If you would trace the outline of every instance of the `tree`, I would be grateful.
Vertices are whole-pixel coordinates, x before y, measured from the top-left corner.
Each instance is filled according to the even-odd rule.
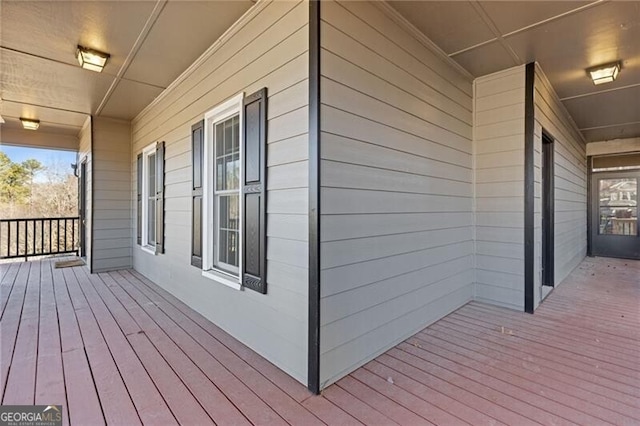
[[[27,170],[20,164],[12,162],[4,152],[0,152],[0,200],[10,203],[12,205],[21,202],[25,198],[28,193],[27,183],[28,175]]]
[[[29,202],[30,210],[34,209],[33,208],[33,190],[34,178],[37,173],[45,169],[45,168],[38,160],[32,159],[27,159],[21,164],[25,171],[28,177],[29,181]]]

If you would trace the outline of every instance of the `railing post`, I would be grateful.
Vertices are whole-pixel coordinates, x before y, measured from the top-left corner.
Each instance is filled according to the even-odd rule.
[[[25,262],[28,261],[28,222],[29,221],[25,220],[25,229],[24,236],[25,248],[24,246],[25,252]]]

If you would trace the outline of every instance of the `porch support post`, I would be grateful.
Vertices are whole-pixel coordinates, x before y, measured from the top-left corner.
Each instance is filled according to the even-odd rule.
[[[593,161],[593,156],[587,156],[587,256],[593,257],[592,250],[593,238],[592,234],[593,224],[593,220],[592,213],[593,215],[592,204],[593,197],[592,190],[593,192],[592,185]]]
[[[524,159],[524,276],[524,304],[525,312],[530,313],[534,313],[534,279],[535,235],[534,230],[535,204],[534,143],[535,112],[534,101],[535,62],[526,64],[525,77],[525,88]]]
[[[320,160],[320,34],[320,0],[309,0],[309,128],[308,132],[309,148],[309,160],[308,164],[309,176],[308,189],[309,203],[308,218],[309,223],[308,250],[309,259],[308,318],[308,389],[315,394],[319,394],[320,390]]]

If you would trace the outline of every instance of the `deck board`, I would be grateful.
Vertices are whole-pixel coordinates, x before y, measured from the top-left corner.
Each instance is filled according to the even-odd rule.
[[[568,385],[560,381],[548,380],[552,377],[543,375],[543,369],[539,367],[534,372],[513,364],[496,354],[492,357],[480,354],[463,346],[464,342],[451,343],[445,336],[430,335],[414,338],[426,348],[449,359],[456,360],[462,364],[479,370],[484,369],[494,377],[507,381],[512,381],[515,377],[522,378],[522,387],[539,395],[543,395],[571,409],[573,407],[602,421],[612,421],[617,424],[631,423],[640,420],[632,417],[635,410],[626,410],[630,408],[622,404],[616,404],[612,405],[612,401],[586,391],[582,389],[576,390],[575,386]],[[627,416],[623,415],[623,412],[627,412]],[[564,407],[559,409],[564,411]]]
[[[31,267],[31,263],[26,262],[21,264],[14,283],[11,293],[8,297],[7,305],[0,323],[0,388],[1,396],[0,400],[4,403],[8,376],[12,363],[14,351],[22,314],[29,273]]]
[[[2,272],[2,278],[0,281],[0,320],[4,312],[15,282],[20,267],[20,263],[11,263],[11,264],[0,265],[0,269]]]
[[[581,360],[552,353],[543,349],[539,350],[531,345],[525,347],[514,339],[505,339],[498,330],[491,330],[479,328],[473,328],[477,325],[466,322],[458,322],[453,318],[447,318],[430,327],[445,332],[457,332],[463,334],[465,339],[476,339],[487,345],[490,354],[502,351],[519,357],[525,362],[537,362],[552,371],[562,371],[576,378],[581,378],[598,384],[609,389],[632,395],[637,392],[637,387],[618,381],[616,377],[602,370],[597,371],[593,365],[585,363]]]
[[[274,417],[266,420],[271,424],[277,424],[284,420],[300,424],[319,424],[318,419],[260,374],[254,374],[254,369],[206,333],[202,329],[179,313],[172,310],[170,314],[162,311],[154,304],[163,302],[158,295],[142,286],[134,286],[132,281],[137,283],[137,279],[125,271],[119,274],[126,279],[120,281],[124,289],[142,305],[144,310],[165,330],[172,330],[176,338],[180,334],[185,337],[190,337],[185,332],[191,334],[195,339],[189,338],[187,342],[182,342],[181,347],[188,349],[197,344],[202,345],[224,365],[238,378],[269,407],[275,410],[281,419]],[[184,331],[178,331],[176,319],[183,319],[178,323],[185,327]]]
[[[79,325],[84,346],[100,401],[105,420],[109,424],[139,424],[140,420],[112,355],[111,349],[105,340],[95,315],[81,288],[76,276],[71,268],[64,268],[63,273]]]
[[[225,346],[237,356],[248,364],[259,370],[262,374],[296,401],[301,402],[309,397],[309,392],[291,377],[279,369],[246,346],[213,324],[201,315],[191,309],[178,299],[172,296],[162,288],[156,285],[136,271],[126,271],[138,279],[140,283],[145,284],[148,289],[156,293],[161,299],[154,298],[161,308],[163,306],[171,310],[171,307],[178,309],[186,317],[194,323],[201,327],[205,332]]]
[[[136,271],[128,270],[91,275],[84,267],[55,269],[51,260],[5,264],[1,273],[1,386],[3,403],[63,405],[65,424],[142,424],[395,425],[499,425],[640,424],[640,262],[587,258],[539,307],[534,316],[473,301],[406,340],[324,390],[321,396],[312,396],[301,384]]]
[[[62,356],[69,421],[73,424],[105,424],[101,406],[83,343],[78,323],[61,269],[53,269],[52,273],[54,293],[58,314],[58,319],[61,342]],[[54,401],[49,403],[58,404]]]
[[[35,399],[35,390],[38,342],[38,337],[40,306],[40,266],[34,262],[29,270],[26,289],[13,356],[7,380],[3,404],[17,404],[24,400],[28,404],[33,404]]]
[[[112,355],[116,363],[141,421],[148,424],[168,424],[175,423],[175,418],[167,406],[162,396],[147,373],[143,365],[127,340],[126,335],[139,332],[140,330],[128,313],[117,301],[96,275],[91,275],[91,280],[85,269],[77,268],[75,272],[79,279],[84,283],[85,294],[92,294],[92,300],[106,341],[111,349]],[[99,288],[100,299],[91,291]],[[94,287],[93,280],[98,280]],[[112,314],[111,319],[106,313]]]
[[[53,286],[51,266],[50,262],[41,262],[40,314],[38,347],[48,348],[46,351],[38,351],[36,385],[35,404],[48,406],[51,401],[56,401],[63,406],[63,412],[67,412],[68,409],[62,364],[62,353],[57,311]],[[63,419],[63,424],[69,424],[66,415]]]

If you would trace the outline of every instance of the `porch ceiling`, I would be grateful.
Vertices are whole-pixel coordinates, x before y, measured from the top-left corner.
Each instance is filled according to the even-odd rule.
[[[640,41],[640,2],[516,1],[467,1],[461,2],[439,1],[392,1],[391,5],[415,26],[475,77],[537,60],[587,141],[596,141],[640,136]],[[615,82],[598,86],[593,85],[585,70],[590,67],[622,59],[622,71]]]
[[[3,127],[8,129],[19,125],[19,116],[41,119],[41,124],[49,133],[78,134],[87,114],[131,120],[232,25],[254,3],[250,0],[210,1],[178,1],[156,0],[149,1],[2,1],[0,27],[0,113],[6,122]],[[75,60],[75,51],[78,44],[110,53],[111,57],[101,74],[81,69]]]

